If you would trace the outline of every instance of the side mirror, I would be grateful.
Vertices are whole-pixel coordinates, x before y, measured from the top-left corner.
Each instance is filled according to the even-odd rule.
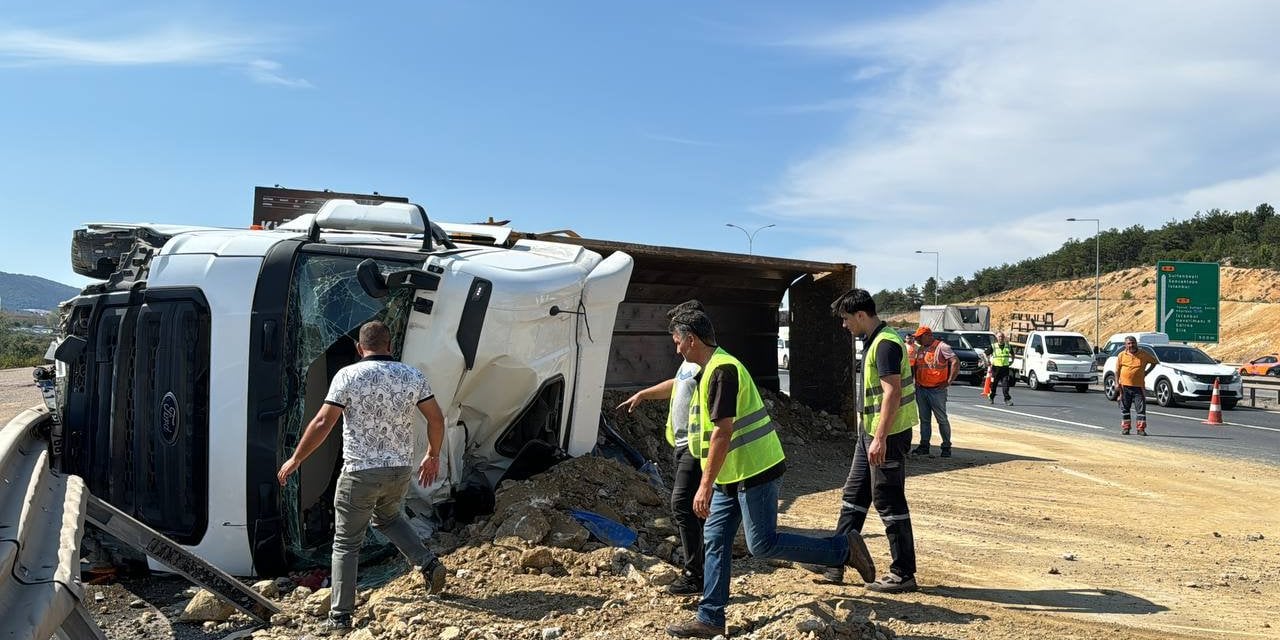
[[[357,280],[364,292],[372,298],[380,299],[386,296],[389,290],[386,280],[383,276],[380,269],[375,261],[371,259],[365,259],[359,263],[356,269]]]

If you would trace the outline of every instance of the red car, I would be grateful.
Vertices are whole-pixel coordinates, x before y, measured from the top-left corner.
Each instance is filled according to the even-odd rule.
[[[1241,375],[1257,375],[1280,376],[1280,354],[1269,354],[1255,359],[1243,365],[1240,369]]]

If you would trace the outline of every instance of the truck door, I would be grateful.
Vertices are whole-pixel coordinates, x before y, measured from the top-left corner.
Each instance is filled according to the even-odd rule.
[[[1029,346],[1025,355],[1026,363],[1025,369],[1028,374],[1032,371],[1036,371],[1041,380],[1044,380],[1043,366],[1045,357],[1044,348],[1044,342],[1041,336],[1037,334],[1032,337]]]

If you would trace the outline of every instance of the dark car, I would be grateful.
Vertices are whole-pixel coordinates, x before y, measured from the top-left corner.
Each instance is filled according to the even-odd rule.
[[[937,331],[933,332],[934,338],[941,340],[951,347],[959,362],[960,367],[957,379],[964,379],[973,385],[982,385],[986,375],[986,359],[965,336],[952,332]]]

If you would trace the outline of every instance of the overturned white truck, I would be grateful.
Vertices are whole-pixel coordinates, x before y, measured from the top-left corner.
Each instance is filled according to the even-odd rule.
[[[318,561],[331,536],[333,487],[340,461],[340,437],[332,436],[282,490],[274,476],[324,397],[330,377],[357,358],[353,339],[360,324],[376,317],[391,325],[396,356],[426,372],[447,419],[441,479],[412,496],[419,505],[443,503],[469,482],[495,483],[524,452],[561,450],[575,456],[591,451],[597,440],[600,404],[615,317],[628,285],[633,261],[624,251],[602,256],[579,246],[525,239],[510,242],[502,226],[432,224],[423,208],[409,203],[331,200],[318,211],[270,231],[148,225],[91,225],[77,232],[72,254],[79,273],[106,280],[88,287],[63,307],[63,334],[55,345],[57,425],[53,437],[56,468],[84,477],[89,490],[233,575],[279,575],[301,557]],[[425,422],[417,424],[418,451],[425,449]],[[110,247],[130,247],[122,256]]]

